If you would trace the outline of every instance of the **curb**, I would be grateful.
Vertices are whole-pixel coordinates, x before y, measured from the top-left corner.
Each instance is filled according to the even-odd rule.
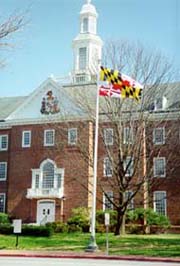
[[[31,257],[38,258],[61,258],[68,259],[66,258],[73,259],[87,259],[106,260],[117,260],[136,261],[140,261],[159,262],[178,263],[180,263],[180,258],[165,258],[153,257],[133,256],[126,256],[104,255],[84,254],[80,255],[76,254],[46,254],[26,253],[18,253],[14,252],[16,253],[2,253],[1,252],[0,257],[22,257],[33,258]]]

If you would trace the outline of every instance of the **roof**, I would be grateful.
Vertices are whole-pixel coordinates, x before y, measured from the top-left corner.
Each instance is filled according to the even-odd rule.
[[[3,120],[14,111],[16,110],[16,108],[20,106],[25,100],[26,98],[27,100],[27,96],[19,96],[17,97],[6,97],[0,98],[0,120]]]
[[[95,115],[96,95],[97,87],[95,83],[89,83],[87,84],[68,84],[61,87],[61,99],[63,99],[63,105],[65,110],[74,117],[84,116],[88,116],[88,112],[94,110]],[[142,96],[141,104],[137,104],[134,100],[130,99],[124,101],[121,105],[124,111],[128,111],[129,109],[137,110],[142,109],[149,111],[154,111],[154,99],[160,99],[164,96],[167,100],[166,106],[164,111],[180,111],[180,82],[175,82],[177,83],[163,84],[154,87],[146,86],[143,91],[143,94],[145,97]],[[31,95],[31,93],[29,96],[9,97],[0,98],[0,121],[3,121],[19,107],[24,103],[25,104],[28,99]],[[100,113],[107,109],[104,97],[100,97]],[[115,102],[119,102],[117,98],[112,101]],[[57,85],[60,89],[58,82],[55,82]],[[36,93],[36,89],[34,92]]]
[[[97,16],[97,12],[95,6],[91,4],[91,1],[87,1],[87,3],[85,3],[82,7],[82,8],[80,12],[81,15],[88,13],[90,13],[96,16]]]
[[[179,109],[180,109],[180,82],[176,82],[167,84],[162,84],[155,86],[147,86],[144,91],[144,93],[146,100],[145,107],[146,105],[147,110],[153,110],[154,108],[154,101],[160,99],[161,99],[164,97],[166,100],[166,110]]]

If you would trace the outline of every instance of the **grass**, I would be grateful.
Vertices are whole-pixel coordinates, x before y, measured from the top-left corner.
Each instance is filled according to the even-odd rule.
[[[165,235],[167,234],[159,235],[127,235],[122,237],[109,234],[109,254],[120,255],[140,255],[162,257],[180,257],[180,235]],[[18,249],[33,250],[49,250],[56,251],[54,250],[69,251],[76,251],[74,252],[84,251],[87,246],[89,242],[90,236],[89,234],[74,233],[68,234],[63,233],[59,234],[55,234],[50,237],[30,237],[20,236]],[[0,235],[0,249],[15,249],[15,245],[16,239],[14,235],[7,236],[3,235]],[[103,252],[105,252],[106,246],[106,234],[97,234],[96,239],[99,249]]]

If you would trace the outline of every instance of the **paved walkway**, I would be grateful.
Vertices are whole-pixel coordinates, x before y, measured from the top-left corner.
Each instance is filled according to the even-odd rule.
[[[117,260],[129,260],[133,261],[133,260],[137,261],[141,261],[162,262],[173,262],[180,263],[180,257],[176,258],[167,258],[151,257],[139,256],[109,255],[105,255],[104,253],[100,252],[93,253],[81,252],[76,253],[74,252],[51,251],[45,251],[39,250],[35,251],[25,250],[0,250],[0,257],[3,256],[12,256],[25,257],[54,258],[72,258],[76,259],[85,258],[96,259]]]

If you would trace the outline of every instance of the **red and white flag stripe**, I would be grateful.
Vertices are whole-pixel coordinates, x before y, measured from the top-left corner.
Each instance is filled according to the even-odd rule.
[[[114,89],[112,85],[113,84],[111,84],[104,86],[105,85],[101,85],[99,88],[99,95],[102,96],[106,96],[110,97],[119,98],[121,97],[121,90],[119,89]]]

